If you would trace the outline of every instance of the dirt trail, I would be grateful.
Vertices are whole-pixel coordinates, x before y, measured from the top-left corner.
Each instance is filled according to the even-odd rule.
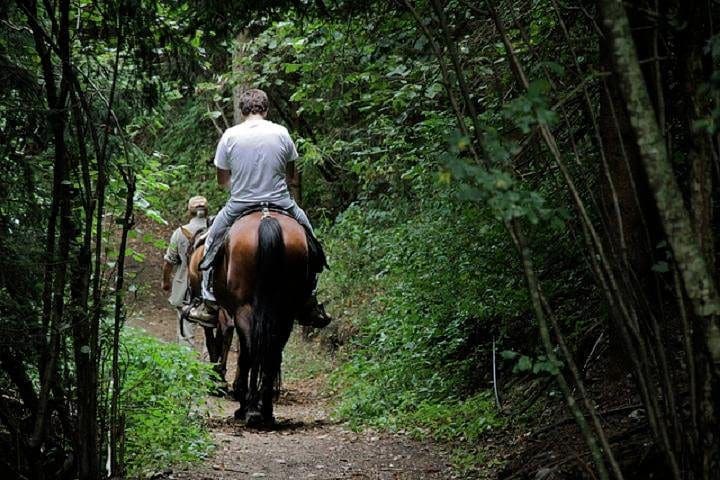
[[[284,382],[281,395],[275,410],[277,424],[273,428],[261,430],[247,428],[232,416],[238,403],[229,399],[211,398],[211,416],[208,423],[217,448],[213,456],[202,465],[183,471],[168,472],[163,478],[187,480],[261,478],[278,480],[293,479],[393,479],[442,479],[455,478],[446,462],[444,453],[438,447],[414,441],[405,436],[368,431],[357,433],[330,418],[332,399],[324,394],[324,375],[306,379],[291,379]],[[302,362],[306,356],[318,355],[304,350],[316,348],[294,337],[288,346],[293,352],[286,360],[285,368],[292,370],[289,361]],[[174,333],[172,322],[158,321],[147,315],[145,321],[153,321],[154,331],[164,325],[173,328],[166,337]],[[234,363],[236,355],[233,351],[229,360],[228,379],[232,379],[235,372]]]
[[[358,433],[330,419],[332,398],[324,394],[324,374],[308,375],[306,366],[323,356],[312,346],[294,337],[286,350],[283,372],[289,372],[275,411],[277,426],[266,430],[249,429],[232,417],[238,403],[227,399],[212,398],[212,415],[208,422],[217,448],[213,456],[202,465],[181,471],[169,469],[161,478],[186,480],[259,478],[283,480],[288,479],[393,479],[445,479],[456,478],[447,462],[445,453],[438,446],[414,441],[406,436],[368,431]],[[158,287],[162,254],[137,241],[132,247],[147,254],[144,263],[130,267],[137,275],[134,282],[143,286],[137,296],[129,324],[141,328],[166,341],[175,341],[175,316]],[[232,352],[228,364],[228,379],[233,379],[236,353]],[[170,232],[149,226],[155,235],[168,238]],[[198,330],[196,342],[203,342],[203,334]]]
[[[247,478],[292,479],[442,479],[453,477],[441,455],[430,446],[421,444],[402,436],[368,432],[356,433],[329,419],[328,399],[318,394],[318,381],[289,381],[277,405],[276,412],[277,426],[268,430],[247,429],[232,417],[236,404],[226,400],[220,400],[221,412],[211,419],[212,434],[218,447],[214,456],[201,466],[188,471],[171,474],[167,478],[182,479],[226,479]]]

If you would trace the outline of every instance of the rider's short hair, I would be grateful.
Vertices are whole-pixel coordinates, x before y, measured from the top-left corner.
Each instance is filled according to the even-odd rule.
[[[261,114],[267,112],[269,107],[268,95],[263,90],[257,89],[249,89],[242,93],[239,103],[242,114],[246,116],[252,114]]]

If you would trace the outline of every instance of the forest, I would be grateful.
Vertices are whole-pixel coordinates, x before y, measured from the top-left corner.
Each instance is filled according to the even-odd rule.
[[[252,478],[720,480],[720,243],[720,69],[720,2],[709,0],[3,0],[0,5],[0,468],[2,478],[87,480],[103,478],[204,479]],[[307,212],[330,265],[319,277],[318,296],[333,319],[325,329],[297,325],[284,352],[275,426],[255,429],[232,416],[237,403],[225,388],[244,349],[233,345],[227,373],[207,359],[202,328],[195,328],[194,346],[177,342],[177,314],[161,287],[163,258],[173,231],[185,222],[189,197],[204,195],[214,216],[230,197],[216,182],[215,151],[224,132],[243,121],[242,93],[261,88],[269,99],[268,120],[284,126],[297,147],[295,201]]]

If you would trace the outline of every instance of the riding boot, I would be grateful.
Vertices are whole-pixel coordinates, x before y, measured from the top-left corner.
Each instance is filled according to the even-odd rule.
[[[214,279],[214,269],[210,268],[202,271],[203,278],[202,281],[202,302],[187,306],[183,310],[189,320],[208,326],[213,327],[217,325],[218,319],[218,306],[215,298],[213,289]]]
[[[323,304],[319,303],[317,299],[316,292],[313,291],[305,304],[302,308],[298,317],[298,323],[303,326],[311,326],[317,328],[322,328],[328,325],[332,319],[326,312]]]
[[[191,307],[186,313],[191,321],[195,321],[205,326],[216,326],[218,319],[218,307],[216,302],[205,299],[199,305]]]
[[[307,292],[308,299],[302,308],[298,316],[298,323],[303,326],[310,326],[318,328],[322,328],[328,325],[332,319],[325,311],[324,305],[318,302],[316,295],[316,290],[318,279],[318,274],[328,267],[327,260],[321,244],[309,228],[305,227],[306,237],[308,241],[309,270],[310,274],[308,279],[307,288]]]

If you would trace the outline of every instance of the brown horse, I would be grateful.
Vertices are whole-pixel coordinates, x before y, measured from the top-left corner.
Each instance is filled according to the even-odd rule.
[[[279,386],[282,351],[290,335],[294,320],[309,294],[309,281],[308,248],[305,230],[292,218],[276,212],[255,212],[241,218],[231,227],[222,255],[218,254],[215,273],[214,290],[222,312],[217,333],[222,334],[224,346],[220,362],[226,361],[230,342],[225,340],[232,334],[229,318],[233,320],[239,339],[238,369],[233,386],[235,396],[241,403],[234,416],[250,425],[271,424],[273,420],[273,399]],[[198,269],[204,250],[200,248],[190,257],[190,281],[194,294],[200,289],[200,273]]]
[[[224,310],[218,311],[218,322],[216,327],[202,325],[204,331],[206,348],[209,358],[209,362],[213,364],[214,369],[220,378],[218,387],[214,392],[215,394],[224,395],[227,388],[225,377],[227,369],[227,360],[230,350],[233,338],[233,325],[232,320]],[[200,294],[200,283],[198,266],[204,254],[204,244],[200,244],[197,248],[191,247],[188,272],[191,298],[199,298]],[[183,323],[180,319],[180,328],[183,328]]]

